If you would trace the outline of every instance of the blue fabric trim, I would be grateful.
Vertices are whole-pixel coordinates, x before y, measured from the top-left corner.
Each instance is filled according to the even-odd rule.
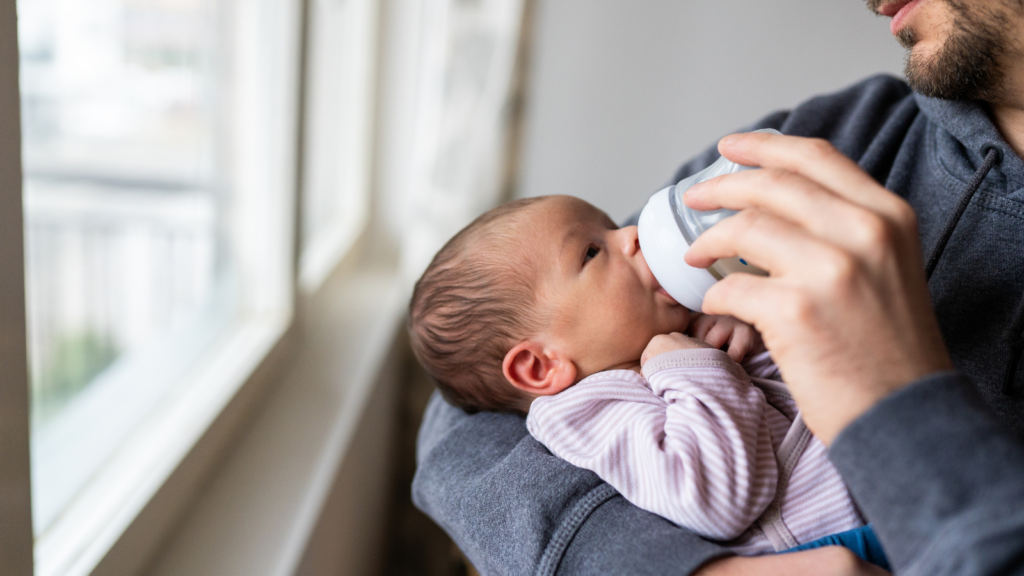
[[[849,549],[862,559],[891,572],[888,560],[877,537],[870,524],[863,527],[827,536],[819,539],[793,548],[782,553],[785,553],[813,549],[828,546],[842,546]]]

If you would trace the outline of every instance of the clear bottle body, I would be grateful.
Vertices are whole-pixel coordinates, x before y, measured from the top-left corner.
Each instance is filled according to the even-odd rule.
[[[758,168],[745,166],[731,161],[723,156],[706,168],[677,183],[670,192],[670,205],[675,213],[676,221],[688,244],[692,244],[703,232],[725,219],[738,213],[737,211],[726,209],[699,211],[688,208],[683,201],[683,196],[688,189],[697,184],[720,176]],[[750,264],[742,258],[729,258],[716,261],[708,270],[718,280],[730,273],[740,271],[767,276],[766,271]],[[756,131],[777,134],[781,134],[774,129],[764,129]]]

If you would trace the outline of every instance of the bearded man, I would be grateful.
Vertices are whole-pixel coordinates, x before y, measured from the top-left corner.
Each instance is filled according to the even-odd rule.
[[[968,575],[1024,573],[1024,377],[1018,369],[1024,336],[1024,0],[868,0],[868,8],[891,19],[892,34],[909,50],[904,81],[876,76],[838,93],[814,98],[792,110],[765,117],[750,128],[776,128],[786,136],[759,133],[730,136],[677,171],[675,182],[723,156],[764,169],[722,177],[689,190],[686,201],[692,208],[742,210],[701,236],[685,258],[697,267],[740,254],[771,273],[767,279],[734,273],[716,285],[705,297],[705,312],[733,315],[758,327],[810,429],[830,447],[830,456],[875,530],[897,574]],[[744,559],[631,505],[594,475],[556,459],[532,439],[518,415],[465,414],[434,397],[420,433],[414,496],[417,505],[444,527],[483,574],[882,574],[838,547]]]

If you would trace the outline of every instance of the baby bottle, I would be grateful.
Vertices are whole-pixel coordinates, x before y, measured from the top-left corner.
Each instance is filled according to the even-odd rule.
[[[704,295],[711,286],[728,274],[735,272],[744,272],[762,275],[768,274],[739,257],[718,260],[707,269],[694,268],[686,264],[684,256],[690,245],[706,230],[738,212],[725,209],[706,211],[699,211],[688,208],[683,201],[683,194],[693,185],[719,176],[756,168],[740,165],[723,157],[705,169],[653,195],[642,211],[638,223],[638,233],[641,250],[647,263],[658,282],[677,302],[692,310],[701,311]],[[771,128],[757,131],[780,134]]]

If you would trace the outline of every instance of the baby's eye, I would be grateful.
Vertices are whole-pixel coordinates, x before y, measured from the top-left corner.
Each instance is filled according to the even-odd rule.
[[[588,261],[597,256],[599,252],[599,248],[595,246],[591,245],[587,249],[584,260],[584,263],[588,262]]]

